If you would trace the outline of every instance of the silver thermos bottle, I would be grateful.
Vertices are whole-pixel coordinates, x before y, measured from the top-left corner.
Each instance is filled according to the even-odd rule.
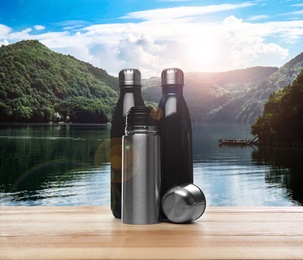
[[[145,107],[132,107],[126,115],[126,123],[125,134],[122,138],[122,222],[126,224],[155,224],[161,222],[161,180],[160,157],[160,138],[157,134],[157,115],[155,110],[150,107]]]

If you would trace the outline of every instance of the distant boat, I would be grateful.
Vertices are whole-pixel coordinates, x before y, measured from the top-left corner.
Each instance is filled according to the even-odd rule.
[[[256,137],[251,140],[249,139],[219,139],[219,145],[222,146],[226,145],[233,146],[244,146],[257,145],[257,137]]]

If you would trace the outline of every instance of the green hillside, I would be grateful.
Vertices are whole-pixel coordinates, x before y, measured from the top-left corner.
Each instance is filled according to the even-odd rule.
[[[272,94],[269,99],[265,104],[263,113],[256,121],[252,127],[252,134],[257,135],[261,145],[282,146],[286,145],[301,146],[303,145],[303,102],[302,104],[303,96],[303,69],[301,72],[292,84],[288,85]]]
[[[38,41],[28,40],[0,47],[0,122],[44,122],[69,121],[77,123],[105,123],[110,120],[119,94],[118,79],[109,75],[102,69],[97,68],[85,62],[76,59],[69,55],[65,55],[52,51]],[[201,72],[185,73],[185,86],[184,93],[193,121],[219,121],[253,123],[257,117],[261,115],[264,104],[272,93],[292,83],[303,68],[303,52],[280,68],[266,67],[256,67],[233,71],[206,73]],[[158,103],[161,96],[160,77],[155,77],[142,80],[142,95],[147,103],[154,106]]]
[[[57,53],[52,51],[38,41],[28,40],[0,47],[0,122],[43,122],[69,120],[72,122],[87,123],[106,123],[110,118],[118,96],[117,92],[118,82],[117,78],[110,76],[103,70],[76,59],[71,56]]]

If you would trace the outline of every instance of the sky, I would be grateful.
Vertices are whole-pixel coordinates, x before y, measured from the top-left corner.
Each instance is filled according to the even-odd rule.
[[[299,0],[254,0],[250,1],[232,0],[152,0],[51,0],[1,0],[0,9],[0,45],[7,45],[23,40],[36,39],[54,51],[71,55],[80,60],[88,62],[95,66],[103,69],[113,76],[117,76],[120,70],[126,68],[136,68],[140,70],[143,78],[147,78],[159,75],[164,68],[179,67],[185,72],[213,72],[240,69],[256,66],[269,66],[280,67],[288,61],[303,52],[303,2]]]

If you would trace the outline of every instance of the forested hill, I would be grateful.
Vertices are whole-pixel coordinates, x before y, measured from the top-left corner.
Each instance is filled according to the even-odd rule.
[[[104,123],[110,121],[118,96],[118,79],[110,75],[105,71],[85,62],[76,59],[69,55],[65,55],[52,51],[38,41],[28,40],[0,47],[0,122],[34,122],[67,121],[83,123]],[[303,52],[280,68],[268,67],[256,67],[232,71],[207,73],[201,72],[185,73],[185,84],[184,93],[193,121],[218,121],[254,123],[257,117],[261,115],[264,104],[272,93],[293,82],[303,67]],[[161,95],[160,78],[154,77],[149,79],[142,80],[142,95],[147,102],[158,103]]]
[[[252,134],[257,135],[259,138],[260,145],[281,146],[289,145],[296,146],[303,146],[303,101],[303,71],[301,68],[301,72],[295,80],[289,85],[271,94],[270,98],[265,104],[263,113],[256,121],[252,127]]]
[[[52,51],[38,41],[34,40],[28,40],[0,47],[0,122],[43,122],[69,120],[73,122],[103,123],[107,122],[110,118],[118,96],[117,92],[118,82],[117,78],[111,76],[104,71],[89,64],[78,60],[71,56],[57,53]]]

